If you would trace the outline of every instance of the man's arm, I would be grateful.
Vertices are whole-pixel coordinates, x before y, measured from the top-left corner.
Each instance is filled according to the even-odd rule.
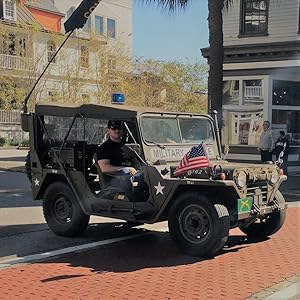
[[[108,159],[101,159],[103,160],[98,160],[98,163],[100,168],[103,173],[112,174],[116,173],[117,171],[121,170],[122,167],[117,166],[113,166],[110,164],[110,160]]]
[[[103,173],[112,174],[116,173],[118,171],[123,170],[121,169],[125,167],[119,166],[113,166],[110,164],[110,160],[106,159],[101,159],[103,160],[98,160],[98,163],[100,168]],[[135,175],[137,172],[135,168],[131,167],[127,167],[131,175]]]

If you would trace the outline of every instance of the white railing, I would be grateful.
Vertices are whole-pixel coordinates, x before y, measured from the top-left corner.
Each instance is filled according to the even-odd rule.
[[[21,112],[19,111],[11,110],[13,111],[0,110],[0,123],[15,124],[20,124],[21,122]]]
[[[2,54],[0,54],[0,68],[16,70],[32,70],[33,66],[33,62],[31,58],[29,58],[17,56]]]
[[[244,98],[262,98],[262,87],[260,86],[245,86],[244,89]]]

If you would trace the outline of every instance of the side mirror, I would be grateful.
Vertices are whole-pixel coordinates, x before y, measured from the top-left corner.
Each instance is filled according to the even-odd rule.
[[[29,132],[29,122],[30,114],[26,113],[21,113],[21,126],[23,131],[28,132]]]

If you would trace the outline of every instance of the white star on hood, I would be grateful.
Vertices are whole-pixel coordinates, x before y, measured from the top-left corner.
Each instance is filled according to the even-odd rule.
[[[160,194],[163,195],[163,190],[165,187],[164,185],[163,187],[159,181],[157,186],[154,186],[154,187],[156,190],[156,195]]]
[[[40,181],[36,178],[34,181],[35,186],[39,186]]]

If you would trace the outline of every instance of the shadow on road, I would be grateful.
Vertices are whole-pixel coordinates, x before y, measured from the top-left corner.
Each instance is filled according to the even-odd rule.
[[[131,240],[127,240],[79,253],[73,253],[65,255],[61,257],[48,260],[43,263],[62,263],[67,264],[71,267],[83,267],[88,268],[93,272],[101,273],[106,272],[130,272],[148,268],[159,268],[176,266],[181,265],[186,265],[207,260],[214,259],[214,257],[206,258],[186,255],[181,252],[170,238],[168,233],[156,232],[152,231],[147,234]],[[244,235],[235,235],[230,237],[224,248],[218,256],[234,252],[238,252],[240,249],[248,247],[249,244],[261,242],[263,240],[255,241],[248,241]],[[135,233],[140,232],[141,229],[136,229]],[[104,230],[105,226],[99,226]],[[51,277],[46,279],[50,281]]]

